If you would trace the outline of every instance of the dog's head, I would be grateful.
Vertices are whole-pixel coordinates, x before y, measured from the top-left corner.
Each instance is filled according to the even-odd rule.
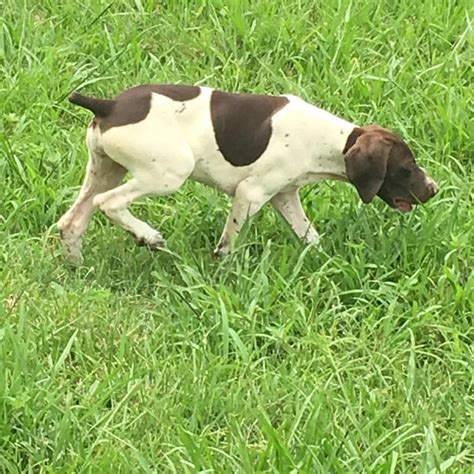
[[[434,180],[427,175],[416,163],[412,152],[406,143],[399,137],[390,131],[376,125],[370,125],[360,128],[355,128],[348,137],[344,150],[344,154],[347,177],[356,188],[363,202],[370,203],[376,194],[392,207],[405,212],[410,211],[415,204],[426,202],[437,193],[438,188]]]

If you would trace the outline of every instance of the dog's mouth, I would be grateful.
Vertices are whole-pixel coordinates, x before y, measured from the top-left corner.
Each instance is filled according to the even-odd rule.
[[[410,202],[404,199],[400,198],[394,198],[393,201],[393,206],[397,209],[404,213],[409,212],[413,209],[413,204]]]

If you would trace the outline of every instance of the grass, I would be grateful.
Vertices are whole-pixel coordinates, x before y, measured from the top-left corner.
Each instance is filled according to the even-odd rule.
[[[192,472],[471,473],[474,464],[473,371],[474,234],[472,13],[468,1],[271,1],[204,0],[156,2],[149,0],[97,2],[3,0],[0,22],[0,278],[0,472]],[[128,236],[97,214],[86,237],[84,266],[72,269],[62,260],[55,223],[76,195],[85,167],[84,127],[90,116],[64,99],[75,88],[107,97],[128,86],[149,81],[204,84],[230,90],[297,94],[357,123],[377,122],[399,131],[410,142],[420,162],[441,184],[439,196],[410,215],[401,215],[379,202],[364,207],[350,185],[328,182],[302,191],[304,206],[323,237],[321,250],[303,249],[277,215],[268,208],[254,220],[233,257],[217,262],[210,255],[225,222],[228,198],[193,182],[175,195],[135,205],[135,212],[161,229],[168,240],[170,250],[156,254],[135,246]]]

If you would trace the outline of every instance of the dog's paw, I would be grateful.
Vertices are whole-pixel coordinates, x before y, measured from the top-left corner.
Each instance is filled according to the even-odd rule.
[[[155,240],[151,241],[148,242],[147,245],[151,250],[158,250],[163,248],[166,247],[166,240],[162,237],[160,235],[160,238]]]
[[[150,236],[135,237],[135,240],[138,246],[145,246],[152,250],[158,250],[164,248],[166,245],[166,241],[159,232],[157,232]]]
[[[66,227],[62,224],[59,228],[59,232],[61,239],[61,243],[64,257],[67,262],[73,265],[79,265],[83,262],[82,253],[82,239],[76,236],[72,235]]]
[[[311,230],[304,236],[303,241],[303,243],[308,246],[317,247],[320,245],[320,236],[316,231],[312,230]]]
[[[72,265],[78,266],[83,262],[83,258],[81,250],[81,246],[74,242],[64,240],[62,241],[63,253],[64,257],[67,262]]]
[[[218,245],[213,251],[213,256],[216,258],[222,258],[228,256],[230,253],[230,246],[225,244],[218,244]]]

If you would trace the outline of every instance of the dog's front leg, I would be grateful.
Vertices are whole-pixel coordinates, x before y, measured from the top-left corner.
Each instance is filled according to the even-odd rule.
[[[229,213],[224,230],[221,236],[218,244],[214,251],[214,255],[221,257],[226,255],[230,252],[233,241],[240,232],[247,219],[257,213],[266,202],[271,198],[271,194],[266,193],[262,187],[252,182],[246,180],[239,184],[235,192],[230,213]]]
[[[306,244],[317,243],[319,242],[319,235],[310,222],[305,213],[301,204],[297,189],[279,193],[271,199],[272,206],[273,205],[290,225],[297,236]]]

